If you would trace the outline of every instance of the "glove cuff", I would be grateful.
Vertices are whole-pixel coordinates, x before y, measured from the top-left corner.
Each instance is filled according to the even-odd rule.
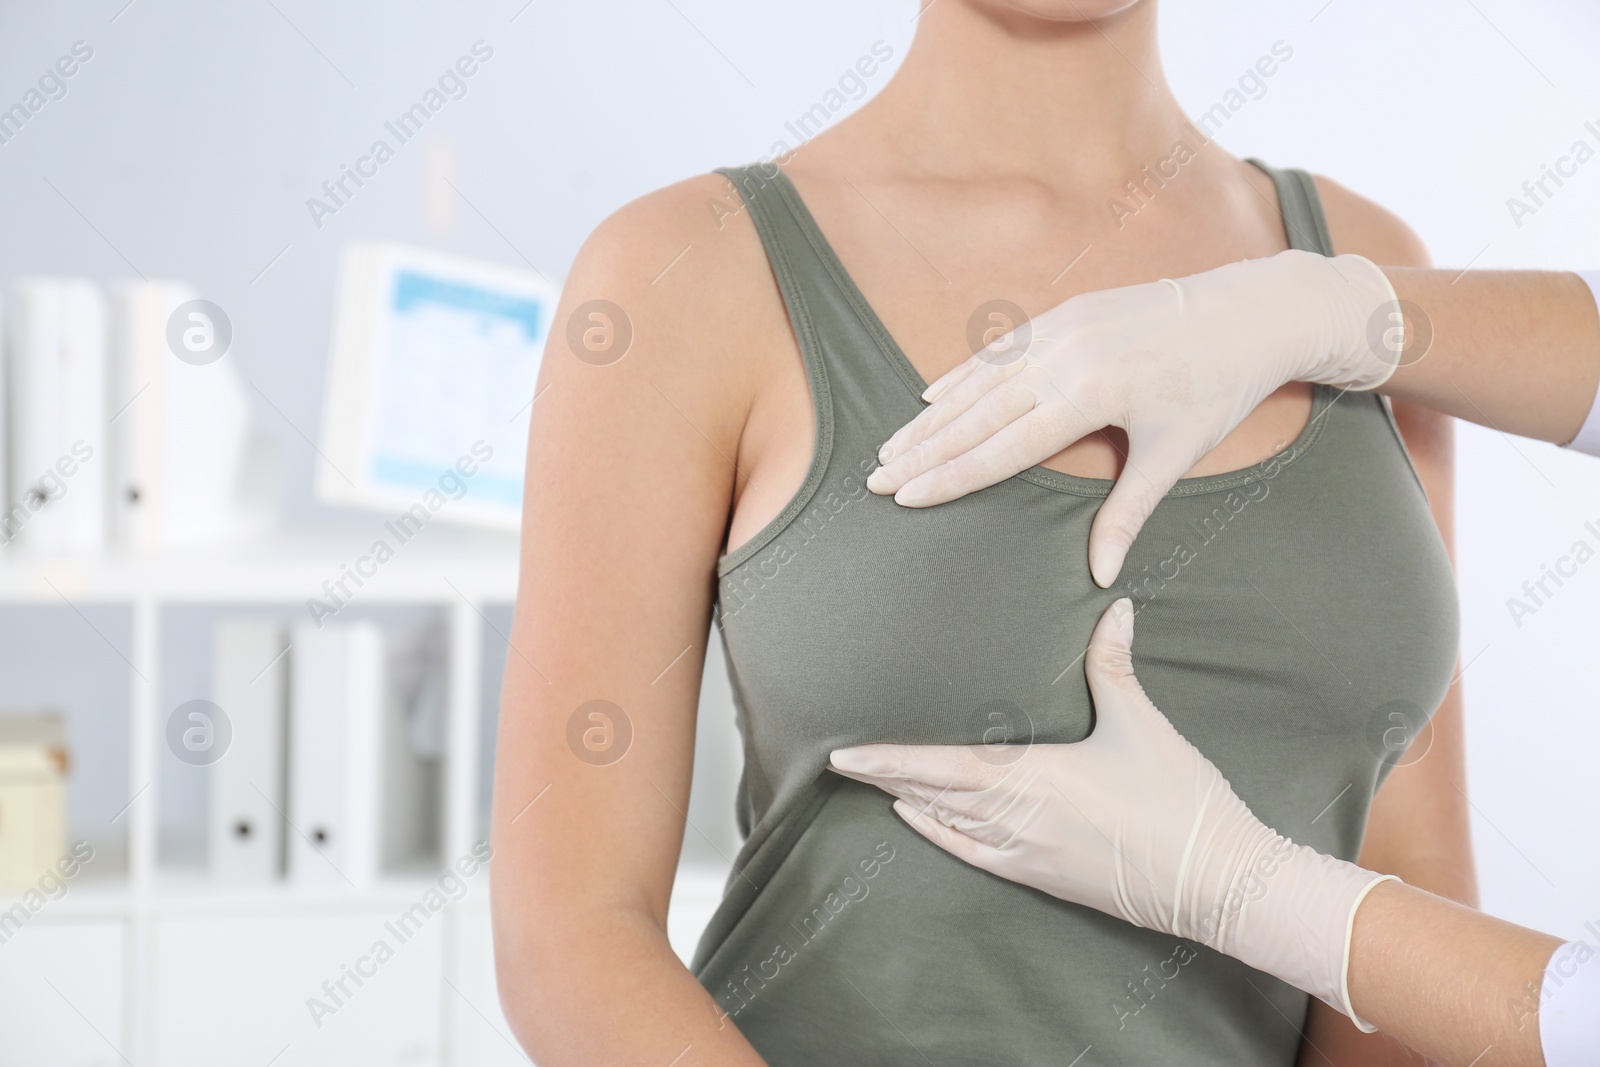
[[[1362,1020],[1356,1013],[1349,992],[1349,974],[1354,922],[1356,914],[1367,895],[1373,888],[1385,882],[1401,882],[1396,875],[1371,875],[1371,879],[1357,894],[1350,905],[1345,925],[1344,942],[1340,972],[1339,1003],[1329,1003],[1350,1018],[1356,1027],[1364,1033],[1376,1032],[1377,1027]],[[1359,868],[1355,868],[1363,874],[1371,874]]]
[[[1327,334],[1316,356],[1322,360],[1313,376],[1303,379],[1357,391],[1375,390],[1387,382],[1403,359],[1406,342],[1403,310],[1391,282],[1380,268],[1360,255],[1344,254],[1334,257],[1315,257],[1320,263],[1306,264],[1302,269],[1324,272],[1314,282],[1326,298]]]
[[[1252,866],[1253,882],[1246,882],[1229,897],[1240,901],[1237,912],[1219,927],[1211,946],[1311,994],[1348,1016],[1364,1033],[1377,1029],[1357,1016],[1349,996],[1348,976],[1354,920],[1357,909],[1373,886],[1398,879],[1391,875],[1380,875],[1273,834],[1258,847]]]
[[[1354,390],[1373,390],[1388,381],[1404,355],[1405,330],[1400,302],[1386,274],[1370,261],[1353,253],[1330,257],[1304,250],[1287,250],[1269,257],[1242,261],[1186,278],[1176,285],[1186,313],[1206,318],[1206,328],[1220,336],[1246,331],[1270,365],[1263,367],[1262,396],[1286,381],[1314,382]],[[1251,314],[1247,320],[1240,315],[1247,307]]]

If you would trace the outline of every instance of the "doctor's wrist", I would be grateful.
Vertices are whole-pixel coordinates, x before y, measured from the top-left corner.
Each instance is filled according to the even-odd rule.
[[[1313,253],[1300,253],[1295,265],[1298,281],[1314,297],[1303,307],[1307,327],[1316,331],[1309,355],[1313,369],[1297,379],[1359,391],[1375,390],[1387,382],[1403,359],[1406,332],[1402,306],[1390,279],[1378,265],[1354,253],[1325,258]]]
[[[1313,995],[1349,1017],[1364,1032],[1376,1029],[1358,1016],[1353,1006],[1349,988],[1350,954],[1356,913],[1367,896],[1376,886],[1399,879],[1391,875],[1381,875],[1274,834],[1270,846],[1259,850],[1250,876],[1237,882],[1232,905],[1224,902],[1224,922],[1219,923],[1217,941],[1211,946]]]

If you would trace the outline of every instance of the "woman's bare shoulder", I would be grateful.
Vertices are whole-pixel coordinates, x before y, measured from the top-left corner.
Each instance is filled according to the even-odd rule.
[[[728,223],[743,211],[742,201],[732,182],[721,174],[707,173],[680,180],[629,201],[607,216],[589,236],[580,255],[620,254],[630,258],[671,249],[670,259],[654,266],[658,273],[645,275],[647,283],[664,276],[669,264],[686,245],[699,245],[713,259],[736,252],[737,241],[713,245],[708,242],[737,230]],[[649,264],[639,262],[640,271],[648,271]]]
[[[728,178],[714,172],[682,180],[629,201],[603,220],[587,238],[574,264],[573,278],[604,274],[615,284],[635,291],[665,294],[668,301],[715,301],[729,285],[758,289],[766,269],[766,257],[739,193]]]
[[[1426,246],[1414,230],[1394,213],[1375,202],[1322,175],[1314,176],[1336,252],[1358,254],[1382,266],[1428,267],[1431,262]]]
[[[681,369],[700,369],[740,353],[756,336],[771,329],[776,291],[761,242],[737,191],[727,178],[715,173],[692,177],[650,192],[618,208],[592,231],[574,260],[562,300],[571,309],[591,300],[609,300],[627,315],[636,338],[647,341],[653,359]],[[777,323],[783,326],[780,303]]]

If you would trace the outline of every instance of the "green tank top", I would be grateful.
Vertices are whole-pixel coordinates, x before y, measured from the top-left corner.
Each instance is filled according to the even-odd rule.
[[[786,176],[769,165],[720,170],[738,186],[765,247],[805,361],[815,412],[815,452],[801,490],[768,527],[719,562],[717,610],[745,753],[737,816],[746,839],[692,969],[769,1065],[1091,1066],[1096,1064],[1293,1065],[1308,996],[1214,951],[1070,904],[966,865],[918,836],[891,811],[892,797],[824,770],[831,749],[864,743],[983,744],[988,759],[1015,754],[999,742],[1070,743],[1089,734],[1093,713],[1080,659],[1093,626],[1115,597],[1131,596],[1140,612],[1134,664],[1150,697],[1219,769],[1260,818],[1295,841],[1349,860],[1357,856],[1372,795],[1402,742],[1443,700],[1457,654],[1457,607],[1450,565],[1409,457],[1382,398],[1317,387],[1310,421],[1287,449],[1248,470],[1181,481],[1146,524],[1114,589],[1096,588],[1087,571],[1087,531],[1111,483],[1035,468],[965,498],[925,510],[907,509],[865,490],[879,444],[922,409],[923,381],[851,280]],[[1333,254],[1314,184],[1304,172],[1264,169],[1273,177],[1292,246]]]

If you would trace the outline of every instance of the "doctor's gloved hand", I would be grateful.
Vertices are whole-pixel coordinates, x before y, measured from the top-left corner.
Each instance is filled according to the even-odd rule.
[[[1294,844],[1258,820],[1211,762],[1183,737],[1145,695],[1131,667],[1132,602],[1122,599],[1112,604],[1095,629],[1084,663],[1097,717],[1094,732],[1081,743],[1029,746],[1004,766],[978,757],[971,746],[864,745],[832,752],[831,769],[896,795],[895,810],[917,831],[958,858],[992,873],[1142,926],[1207,945],[1314,994],[1370,1030],[1353,1012],[1347,986],[1349,939],[1356,907],[1382,876]]]
[[[1275,389],[1292,380],[1365,390],[1379,387],[1391,376],[1403,347],[1399,302],[1385,273],[1363,257],[1289,250],[1268,258],[1242,261],[1191,276],[1077,295],[992,343],[929,386],[922,398],[931,405],[886,441],[867,487],[912,508],[940,504],[1005,480],[1104,426],[1122,427],[1130,438],[1125,470],[1094,520],[1089,543],[1090,572],[1101,587],[1111,586],[1140,528],[1167,491]]]

